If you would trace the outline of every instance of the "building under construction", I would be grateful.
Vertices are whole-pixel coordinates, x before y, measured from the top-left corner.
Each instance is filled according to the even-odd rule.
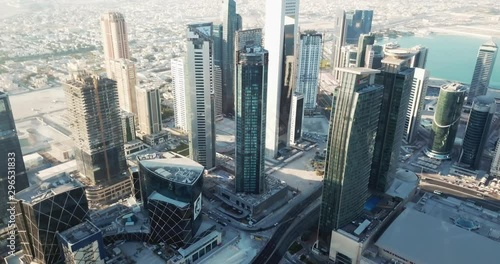
[[[75,156],[79,174],[85,178],[85,182],[94,187],[87,190],[99,190],[99,193],[87,193],[87,197],[90,203],[101,204],[114,201],[130,195],[130,182],[126,174],[127,168],[124,150],[123,133],[121,122],[118,95],[115,81],[96,75],[83,72],[74,73],[72,80],[68,81],[64,88],[68,113],[69,124],[75,146]],[[116,186],[121,186],[116,190]]]

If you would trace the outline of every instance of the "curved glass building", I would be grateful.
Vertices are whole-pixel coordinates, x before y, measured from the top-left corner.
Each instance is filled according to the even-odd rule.
[[[450,83],[442,86],[440,92],[433,121],[431,134],[432,140],[432,145],[425,152],[428,157],[439,159],[448,159],[450,158],[458,128],[465,97],[466,90],[466,86],[459,83]]]
[[[463,164],[468,166],[473,169],[477,169],[479,165],[484,147],[487,140],[489,130],[493,116],[496,110],[496,104],[493,97],[484,95],[486,96],[478,96],[474,101],[467,125],[459,161]]]
[[[200,227],[202,221],[201,214],[202,190],[204,167],[201,165],[187,158],[178,156],[168,158],[152,159],[139,161],[140,182],[142,199],[149,215],[150,223],[150,241],[157,243],[162,242],[180,247],[190,240]]]

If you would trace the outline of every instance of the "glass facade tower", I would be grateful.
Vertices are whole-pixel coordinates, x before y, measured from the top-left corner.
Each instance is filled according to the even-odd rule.
[[[338,68],[338,73],[340,77],[340,87],[333,103],[332,110],[325,168],[325,172],[318,233],[319,239],[318,248],[323,251],[328,251],[332,231],[342,227],[361,215],[364,204],[368,196],[368,185],[378,122],[383,92],[383,86],[375,84],[375,75],[381,71],[364,68]]]
[[[478,52],[476,63],[467,98],[467,104],[471,105],[476,96],[485,95],[488,89],[496,58],[498,49],[498,46],[491,40],[483,44],[482,44]]]
[[[384,193],[389,187],[396,172],[404,130],[404,126],[414,73],[414,68],[408,68],[407,59],[394,57],[388,57],[382,61],[383,65],[383,69],[381,73],[377,75],[375,82],[384,86],[383,100],[381,106],[373,157],[370,179],[370,188]]]
[[[15,191],[19,192],[29,186],[28,180],[23,159],[23,155],[21,149],[9,99],[7,94],[0,91],[0,163],[0,226],[7,221],[8,215],[8,211],[9,191],[8,186],[14,183]]]
[[[461,164],[467,165],[473,169],[478,169],[481,160],[484,147],[487,142],[489,129],[492,121],[493,116],[496,110],[495,98],[488,96],[478,96],[474,101],[467,125],[465,135],[459,160]]]
[[[241,192],[258,194],[264,192],[264,172],[265,166],[264,161],[266,133],[265,129],[266,125],[266,105],[267,85],[268,63],[268,52],[259,46],[248,46],[237,52],[236,98],[236,151],[235,155],[236,177],[236,191]]]
[[[432,145],[425,152],[427,156],[438,159],[450,159],[461,116],[462,109],[465,99],[466,87],[458,83],[452,83],[450,84],[446,84],[441,87],[439,95],[431,131]]]

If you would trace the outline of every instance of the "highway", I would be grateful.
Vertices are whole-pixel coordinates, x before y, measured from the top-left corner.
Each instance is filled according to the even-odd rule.
[[[319,220],[313,216],[316,211],[319,218],[319,206],[312,211],[306,216],[304,216],[301,225],[295,225],[295,227],[291,227],[289,221],[293,221],[298,215],[312,203],[321,196],[322,189],[320,188],[303,201],[292,208],[285,216],[271,238],[257,256],[253,259],[251,263],[256,264],[264,264],[268,263],[272,264],[279,263],[291,242],[299,235],[294,236],[295,233],[301,234],[299,233],[304,230],[308,223],[313,224]],[[288,243],[284,242],[291,241]]]

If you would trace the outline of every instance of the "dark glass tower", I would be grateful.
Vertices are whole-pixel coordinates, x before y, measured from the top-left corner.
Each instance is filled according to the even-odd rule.
[[[17,193],[29,186],[20,145],[9,99],[7,94],[0,91],[0,227],[8,217],[8,211],[9,191],[8,186],[13,184]]]
[[[478,169],[481,159],[485,144],[487,143],[489,130],[493,116],[496,110],[496,104],[494,98],[489,96],[478,96],[474,101],[468,122],[460,156],[460,163],[468,166],[473,169]]]
[[[148,211],[150,222],[150,236],[149,240],[155,243],[161,242],[179,247],[183,246],[193,237],[200,227],[202,220],[201,213],[202,199],[201,194],[203,183],[204,166],[187,158],[179,156],[174,157],[145,160],[139,160],[139,169],[141,185],[141,193],[145,206]]]
[[[346,36],[345,38],[346,44],[357,44],[358,41],[361,34],[367,34],[371,32],[372,23],[373,15],[373,10],[356,10],[352,11],[346,12]]]
[[[236,151],[235,155],[236,177],[236,191],[241,192],[258,194],[264,191],[264,172],[265,166],[264,161],[266,116],[268,52],[260,46],[248,46],[237,52],[236,97]]]
[[[411,56],[407,57],[403,56],[400,57],[393,56],[382,59],[383,69],[381,73],[377,75],[375,82],[384,87],[383,97],[378,124],[376,141],[373,154],[373,158],[370,179],[370,188],[384,193],[390,186],[392,182],[392,178],[396,172],[404,131],[404,126],[406,119],[406,112],[408,105],[414,73],[414,68],[408,68],[408,60]]]
[[[45,264],[59,263],[63,261],[63,256],[58,245],[57,232],[62,232],[83,222],[88,218],[88,203],[85,194],[84,187],[76,181],[71,182],[68,178],[64,179],[58,179],[51,182],[45,182],[40,185],[31,187],[17,194],[15,198],[16,202],[16,223],[18,230],[21,244],[24,254],[24,262],[29,263],[33,262]]]
[[[383,86],[375,84],[375,75],[381,71],[364,68],[339,68],[340,86],[332,107],[329,137],[327,147],[327,153],[318,234],[319,238],[318,245],[320,250],[328,252],[332,230],[341,228],[361,215],[364,204],[369,195],[368,186],[376,134],[383,92]]]
[[[495,62],[498,50],[498,46],[491,40],[481,45],[478,52],[476,63],[469,90],[469,93],[467,97],[467,104],[471,105],[476,96],[486,95],[489,85],[491,76],[493,72]]]
[[[222,39],[222,58],[223,62],[222,69],[222,95],[223,93],[222,109],[224,114],[234,114],[234,58],[235,48],[234,46],[235,32],[241,29],[242,24],[241,17],[236,12],[236,2],[233,0],[223,0],[222,3],[223,6],[221,15],[222,21],[222,32],[223,30]]]
[[[462,109],[465,99],[466,87],[458,83],[452,83],[450,84],[446,84],[441,87],[439,95],[431,131],[432,145],[425,152],[427,156],[438,159],[450,159],[461,116]]]
[[[121,176],[126,170],[126,164],[123,139],[123,130],[121,122],[116,84],[113,80],[85,73],[77,73],[73,79],[67,82],[64,88],[68,110],[68,118],[72,134],[72,138],[75,144],[75,158],[77,162],[77,166],[79,173],[91,180],[93,184],[112,181]]]

